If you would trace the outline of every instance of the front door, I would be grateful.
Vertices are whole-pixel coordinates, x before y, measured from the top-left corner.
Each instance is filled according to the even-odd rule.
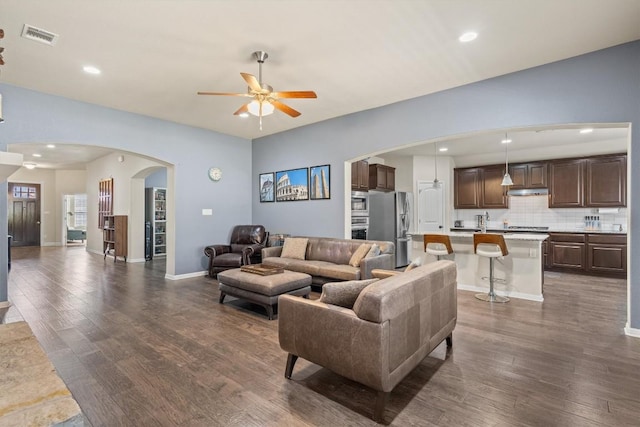
[[[12,183],[8,183],[8,232],[12,237],[12,246],[40,246],[40,184]]]

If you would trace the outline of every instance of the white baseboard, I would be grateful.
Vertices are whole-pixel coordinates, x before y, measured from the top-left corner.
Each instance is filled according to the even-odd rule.
[[[640,338],[640,329],[635,328],[625,327],[624,330],[625,334],[632,337]]]
[[[104,252],[93,249],[86,248],[88,252],[100,255],[104,255]]]
[[[146,262],[146,260],[145,258],[133,259],[127,258],[127,262],[134,263],[142,263]]]
[[[1,301],[0,304],[0,309],[3,308],[7,308],[11,306],[11,305],[10,301]]]
[[[42,242],[40,246],[45,247],[49,247],[64,246],[59,242],[44,242],[43,244]]]
[[[514,298],[540,302],[544,301],[543,295],[538,295],[521,293],[517,292],[505,292],[497,290],[496,289],[495,294],[502,296],[506,296],[510,298]],[[472,285],[467,285],[458,283],[457,288],[461,290],[471,291],[478,292],[488,292],[488,287],[480,287]]]
[[[200,277],[206,276],[209,273],[206,271],[199,271],[201,272],[196,272],[184,274],[176,275],[165,274],[165,278],[169,280],[178,280],[191,278]]]

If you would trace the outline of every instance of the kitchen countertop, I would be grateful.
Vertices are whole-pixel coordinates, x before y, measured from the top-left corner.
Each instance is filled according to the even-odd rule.
[[[551,228],[547,230],[521,229],[516,230],[512,229],[496,228],[488,228],[486,231],[490,233],[565,233],[588,234],[609,234],[626,235],[627,233],[623,231],[603,230],[566,229]],[[458,227],[453,227],[449,230],[456,233],[463,232],[480,232],[480,228]]]
[[[550,236],[543,232],[534,233],[530,232],[522,233],[513,233],[507,232],[502,234],[505,240],[510,240],[533,241],[542,241],[548,238]],[[448,233],[450,237],[464,237],[473,238],[475,232],[462,232],[456,231],[451,233]]]

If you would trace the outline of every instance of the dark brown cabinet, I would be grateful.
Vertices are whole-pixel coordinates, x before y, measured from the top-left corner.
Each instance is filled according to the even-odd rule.
[[[626,155],[619,156],[587,158],[585,165],[585,205],[589,207],[615,207],[626,206]]]
[[[585,250],[586,246],[584,234],[552,233],[549,239],[549,249],[550,262],[547,264],[552,268],[557,268],[584,271],[585,267]]]
[[[505,172],[505,167],[501,165],[481,168],[481,208],[508,208],[508,202],[507,191],[508,187],[501,185]]]
[[[547,188],[547,162],[537,162],[535,163],[516,164],[510,166],[509,171],[511,177],[514,184],[511,187],[511,189],[534,188]]]
[[[618,277],[625,277],[627,270],[627,236],[622,234],[595,234],[573,233],[550,233],[550,238],[544,242],[548,244],[544,261],[545,269],[569,271],[597,275],[606,275]]]
[[[480,187],[481,173],[479,168],[472,168],[468,169],[454,169],[454,208],[459,209],[465,209],[480,208]]]
[[[373,164],[368,166],[369,175],[368,180],[368,187],[370,190],[387,191],[395,191],[395,168],[381,164]]]
[[[626,235],[620,235],[588,234],[587,239],[587,263],[586,267],[589,272],[596,273],[616,273],[625,274],[627,270],[627,256]]]
[[[351,163],[351,187],[353,191],[368,191],[369,187],[369,164],[364,160],[359,161]]]
[[[596,207],[626,207],[626,155],[617,155],[615,156],[601,156],[582,159],[568,159],[549,162],[549,187],[550,193],[549,208]]]
[[[483,167],[459,169],[454,169],[454,208],[459,209],[498,208],[508,208],[508,198],[506,194],[507,187],[503,187],[501,184],[504,174],[504,166],[500,165]]]
[[[549,193],[550,191],[549,204],[549,208],[565,208],[584,207],[584,167],[585,161],[582,159],[573,159],[571,160],[562,160],[552,161],[549,165]]]

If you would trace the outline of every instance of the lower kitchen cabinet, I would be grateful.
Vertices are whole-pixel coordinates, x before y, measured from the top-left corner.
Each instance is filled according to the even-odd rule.
[[[554,233],[550,235],[549,252],[551,257],[550,268],[570,269],[579,271],[584,270],[585,264],[585,250],[586,246],[584,234],[576,234]]]
[[[545,269],[550,270],[572,271],[578,273],[601,275],[608,275],[614,277],[625,277],[627,270],[627,236],[620,234],[595,234],[573,233],[550,233],[550,237],[546,243]]]
[[[626,273],[627,269],[627,257],[626,236],[622,235],[611,235],[589,234],[587,237],[588,241],[587,248],[587,269],[592,272],[605,273]]]

